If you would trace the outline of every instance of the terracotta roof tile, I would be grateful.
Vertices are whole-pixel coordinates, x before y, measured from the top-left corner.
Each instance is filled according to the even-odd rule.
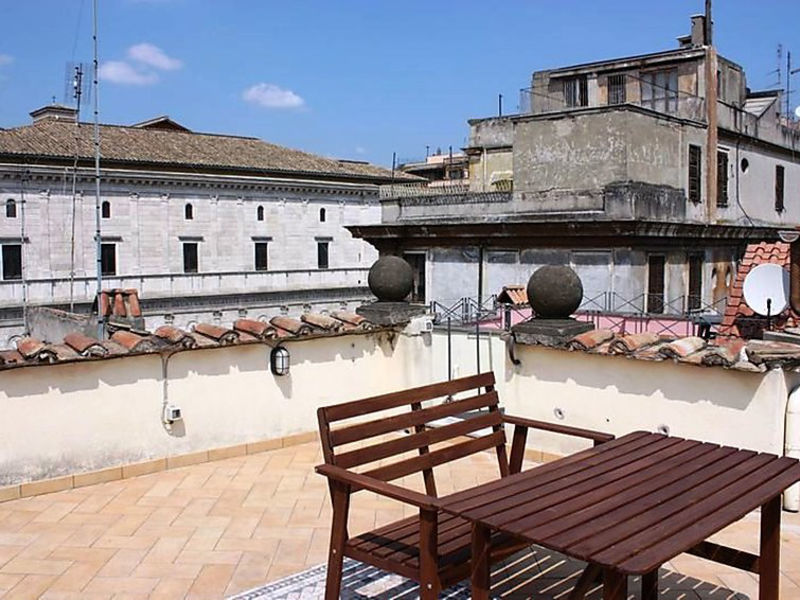
[[[206,337],[207,337],[221,345],[230,345],[236,343],[239,337],[239,332],[219,326],[206,323],[199,323],[194,327],[194,332]]]
[[[45,348],[45,344],[40,340],[30,337],[20,339],[17,343],[17,349],[19,352],[26,360],[31,359],[35,359],[41,351]]]
[[[64,343],[83,356],[100,357],[105,356],[109,351],[95,338],[90,337],[78,332],[68,333],[64,338]]]
[[[313,331],[311,326],[299,320],[290,317],[282,316],[277,316],[270,319],[270,323],[277,328],[298,336],[310,335]]]
[[[159,327],[154,331],[153,335],[164,340],[169,343],[181,346],[182,348],[189,349],[196,347],[197,343],[195,339],[186,332],[171,326],[165,325]]]
[[[746,354],[750,362],[756,365],[764,365],[768,368],[778,367],[787,368],[792,368],[800,365],[800,345],[786,342],[755,340],[749,340],[745,347]]]
[[[312,326],[326,331],[335,332],[341,331],[343,327],[342,321],[325,315],[313,313],[304,313],[301,317],[301,321]]]
[[[660,348],[660,353],[666,358],[686,359],[689,356],[704,349],[707,343],[704,339],[695,336],[691,336],[678,339],[668,343]]]
[[[217,347],[218,345],[213,339],[207,336],[201,334],[195,331],[188,333],[195,341],[197,348],[202,348]]]
[[[526,285],[514,285],[504,286],[500,293],[497,296],[497,303],[510,304],[514,306],[526,306],[529,304]]]
[[[580,350],[585,351],[593,349],[600,345],[613,339],[614,337],[614,332],[608,329],[596,329],[578,335],[571,339],[567,344],[567,348],[571,350]]]
[[[124,347],[130,352],[153,352],[159,350],[161,346],[154,340],[159,339],[148,335],[141,335],[130,331],[122,330],[118,330],[111,337],[112,341],[116,342]]]
[[[659,336],[652,332],[643,332],[641,333],[628,335],[615,339],[610,346],[611,353],[620,354],[628,354],[639,351],[660,341]]]
[[[277,337],[274,327],[267,323],[261,321],[248,319],[239,319],[232,324],[235,331],[246,333],[260,339],[272,339]]]
[[[80,358],[80,354],[66,344],[53,344],[45,347],[37,355],[36,360],[43,362],[54,363],[67,360]]]
[[[21,363],[25,361],[24,357],[16,350],[5,350],[0,352],[0,365],[13,365]]]

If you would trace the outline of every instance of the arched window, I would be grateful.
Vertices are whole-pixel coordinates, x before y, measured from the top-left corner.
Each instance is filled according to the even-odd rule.
[[[110,202],[108,201],[103,201],[101,207],[101,214],[102,218],[107,219],[111,218],[111,209]]]
[[[8,199],[6,202],[6,218],[17,218],[17,212],[16,203],[14,199]]]
[[[326,220],[326,209],[324,208],[320,208],[319,215],[319,221],[321,222],[325,222]]]
[[[193,208],[192,204],[186,204],[185,207],[185,220],[192,220],[193,218]]]
[[[257,209],[257,220],[260,221],[264,221],[264,207],[262,206],[258,206]]]

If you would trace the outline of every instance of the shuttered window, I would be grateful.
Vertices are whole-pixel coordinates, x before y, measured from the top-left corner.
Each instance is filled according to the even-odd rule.
[[[728,152],[717,151],[717,201],[716,203],[718,207],[728,207]]]
[[[775,210],[781,213],[784,209],[784,167],[777,164],[775,172]]]
[[[700,146],[694,145],[689,145],[689,161],[688,184],[688,197],[691,202],[698,203],[701,201],[702,160],[702,150]]]
[[[698,254],[694,254],[689,256],[688,290],[687,305],[688,310],[699,310],[702,302],[702,278],[703,256]]]
[[[647,312],[660,314],[664,312],[664,295],[665,257],[662,255],[651,255],[648,259],[648,275]]]
[[[625,74],[609,75],[608,78],[608,105],[622,104],[626,102]]]

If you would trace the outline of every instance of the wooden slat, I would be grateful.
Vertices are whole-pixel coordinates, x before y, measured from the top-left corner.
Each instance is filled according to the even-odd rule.
[[[505,478],[509,485],[502,486],[485,486],[485,493],[476,494],[466,500],[451,504],[448,497],[448,509],[460,515],[468,514],[470,519],[478,519],[506,511],[521,505],[526,505],[532,501],[553,492],[570,486],[585,479],[608,472],[619,466],[623,466],[642,457],[676,444],[680,441],[664,437],[654,438],[647,437],[640,439],[634,439],[628,444],[614,448],[606,452],[596,453],[585,460],[572,463],[565,461],[557,461],[552,464],[563,468],[555,468],[541,474],[538,467],[529,472],[536,474],[512,481],[512,477]]]
[[[648,432],[639,431],[627,435],[597,447],[587,449],[552,462],[540,465],[531,470],[521,473],[513,474],[505,478],[468,489],[447,496],[448,511],[458,513],[469,508],[477,497],[500,489],[505,490],[516,489],[517,485],[558,471],[563,474],[566,467],[578,465],[575,469],[579,469],[588,464],[598,464],[613,453],[625,452],[630,450],[632,444],[648,444],[640,441],[651,436]]]
[[[473,418],[468,418],[445,426],[428,429],[422,432],[404,436],[397,439],[375,444],[340,454],[335,457],[335,464],[345,468],[351,468],[397,455],[426,446],[431,445],[455,438],[499,424],[502,421],[498,412],[492,412]]]
[[[706,559],[715,562],[753,573],[758,574],[760,557],[751,553],[705,541],[686,551],[686,553]]]
[[[732,483],[764,466],[769,462],[769,457],[746,452],[744,460],[723,470],[712,466],[696,474],[694,485],[680,485],[668,492],[659,490],[629,505],[631,515],[624,521],[620,521],[618,516],[598,519],[598,528],[591,537],[569,547],[569,551],[578,556],[588,555],[596,558],[603,554],[611,560],[610,564],[617,564],[613,557],[622,549],[620,560],[626,559],[630,554],[629,538],[656,526],[673,515],[728,484]],[[712,477],[705,476],[705,472],[717,473]],[[744,455],[737,453],[732,457],[739,458]],[[605,529],[601,529],[601,524],[607,525]],[[648,508],[642,510],[642,505]]]
[[[755,453],[743,453],[730,449],[723,448],[716,460],[708,463],[699,469],[670,483],[665,481],[664,486],[651,487],[641,496],[632,500],[626,494],[622,503],[612,494],[607,495],[609,501],[601,503],[600,510],[585,521],[589,526],[583,526],[579,523],[569,522],[570,528],[546,537],[547,546],[560,551],[572,551],[576,545],[585,540],[590,540],[602,534],[607,529],[618,527],[620,523],[626,523],[660,503],[674,497],[679,496],[719,474],[724,472],[755,455]],[[630,494],[639,496],[637,491]],[[659,494],[651,493],[657,489]]]
[[[411,404],[413,402],[420,402],[458,393],[469,390],[493,385],[495,381],[493,371],[466,377],[372,397],[325,407],[319,409],[328,423]]]
[[[528,427],[534,429],[576,437],[588,439],[601,443],[607,442],[613,440],[615,436],[607,433],[574,427],[566,425],[535,420],[508,415],[504,415],[504,422],[522,427]]]
[[[505,441],[504,431],[500,431],[492,434],[436,450],[426,454],[411,458],[365,472],[364,475],[385,481],[389,481],[429,468],[462,458],[478,452],[492,448]]]
[[[666,554],[675,555],[697,545],[701,541],[712,535],[727,525],[742,518],[749,512],[775,498],[787,487],[800,480],[800,466],[795,459],[777,458],[772,456],[773,462],[764,467],[749,477],[744,477],[719,493],[702,501],[703,507],[695,507],[681,512],[675,517],[653,529],[655,538],[662,541],[648,543],[648,549],[621,563],[620,567],[632,573],[639,573],[643,568],[648,569],[659,557]],[[764,570],[764,556],[760,563],[761,572]],[[778,499],[775,503],[779,515],[780,507]],[[698,519],[697,514],[704,515]]]
[[[502,529],[506,524],[513,522],[514,528],[524,530],[539,523],[544,523],[550,520],[540,513],[554,506],[558,508],[550,513],[562,513],[561,505],[579,499],[601,487],[613,487],[619,494],[631,476],[640,478],[641,474],[689,448],[696,442],[665,439],[660,441],[664,447],[648,446],[648,454],[631,454],[591,468],[567,478],[563,478],[538,487],[535,494],[527,493],[524,501],[513,507],[509,506],[510,500],[504,499],[486,504],[483,511],[486,515],[485,519],[488,524]],[[666,444],[675,441],[679,443]]]
[[[497,392],[493,391],[464,399],[445,403],[417,411],[413,411],[376,420],[345,427],[330,431],[330,437],[333,447],[381,435],[395,431],[411,428],[417,425],[422,425],[446,417],[498,404]]]
[[[626,502],[633,502],[653,491],[689,476],[708,465],[724,458],[736,451],[729,448],[721,448],[712,444],[702,444],[686,452],[678,455],[651,470],[643,477],[643,481],[632,490],[626,490],[625,496]],[[621,505],[618,494],[601,489],[597,489],[572,502],[565,503],[561,508],[565,516],[526,528],[526,535],[534,536],[538,539],[546,540],[593,520]]]
[[[334,465],[322,464],[314,468],[318,473],[347,486],[354,491],[362,489],[366,489],[381,495],[421,508],[434,510],[438,508],[438,500],[433,497],[389,483],[385,480],[377,479],[366,474],[355,473]]]

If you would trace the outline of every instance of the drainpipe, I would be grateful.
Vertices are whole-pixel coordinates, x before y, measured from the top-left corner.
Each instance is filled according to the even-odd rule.
[[[785,446],[784,450],[785,456],[796,459],[800,459],[800,385],[789,394],[786,413],[785,424]],[[784,491],[784,509],[792,512],[796,512],[800,511],[800,483],[796,483]]]

